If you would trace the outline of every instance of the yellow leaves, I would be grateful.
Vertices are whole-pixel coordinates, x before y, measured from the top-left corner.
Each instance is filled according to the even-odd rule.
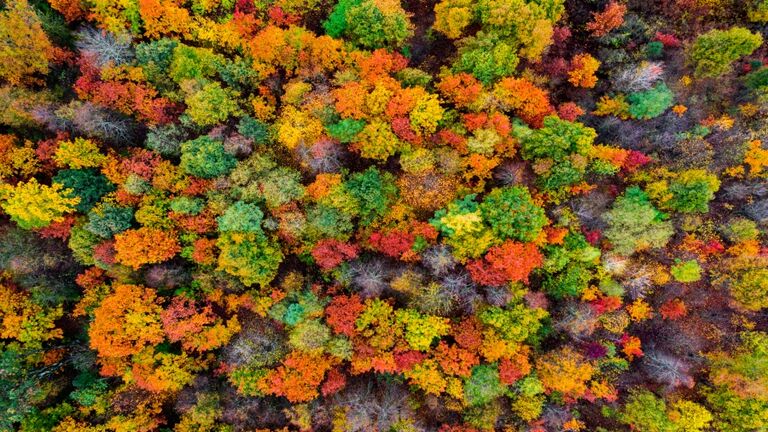
[[[381,120],[375,119],[365,127],[359,135],[359,141],[353,145],[360,151],[360,153],[363,157],[382,161],[393,155],[404,146],[403,144],[394,133],[389,124]]]
[[[14,339],[30,347],[40,348],[42,343],[49,340],[62,338],[63,334],[61,329],[56,328],[55,321],[63,316],[63,311],[61,307],[46,309],[33,302],[25,292],[18,291],[5,284],[0,284],[0,339]]]
[[[627,310],[632,320],[636,322],[640,322],[650,318],[653,316],[653,312],[651,306],[646,302],[642,299],[639,298],[631,304],[627,306]]]
[[[383,114],[391,97],[393,96],[394,92],[380,83],[378,83],[370,93],[365,98],[365,105],[369,113],[374,116]]]
[[[439,123],[443,116],[444,112],[437,95],[430,94],[417,101],[415,108],[411,111],[410,115],[411,125],[423,134],[430,134],[435,132]]]
[[[405,377],[408,378],[410,383],[418,387],[428,394],[439,395],[445,391],[449,383],[439,370],[438,362],[432,359],[428,359],[421,363],[416,365],[410,370],[404,372]]]
[[[433,28],[451,39],[456,39],[462,36],[462,32],[471,22],[473,18],[472,4],[472,0],[443,0],[434,6],[435,17],[435,22]]]
[[[595,109],[592,114],[599,116],[607,116],[612,115],[618,117],[623,120],[629,119],[630,116],[629,111],[629,105],[626,101],[624,95],[619,95],[612,98],[608,96],[602,96],[600,100],[598,101]]]
[[[672,106],[672,111],[680,117],[686,112],[687,112],[688,108],[686,106],[679,104]]]
[[[536,361],[536,370],[541,381],[548,391],[556,391],[562,393],[566,398],[573,399],[581,397],[587,391],[587,383],[596,372],[596,368],[580,354],[569,347],[565,347],[558,350],[549,352],[541,357]]]
[[[292,106],[286,106],[276,124],[278,141],[287,148],[291,150],[295,149],[298,145],[303,144],[310,145],[320,138],[323,133],[323,126],[320,121],[309,114],[298,109]]]
[[[743,162],[749,166],[749,177],[764,177],[768,176],[768,170],[765,169],[768,167],[768,150],[762,148],[762,142],[759,140],[754,140],[749,142],[747,151]]]
[[[106,156],[100,153],[97,145],[91,140],[77,137],[74,141],[66,141],[60,142],[53,159],[61,166],[65,166],[74,169],[98,167],[106,160]]]
[[[40,81],[33,76],[37,74],[46,74],[48,70],[48,63],[52,55],[53,47],[42,27],[39,19],[27,0],[14,0],[6,3],[7,8],[0,12],[0,80],[7,80],[11,85],[30,84]]]
[[[171,0],[138,0],[139,9],[139,13],[144,23],[144,36],[151,38],[158,38],[167,35],[177,34],[187,36],[189,35],[189,30],[192,20],[186,8],[179,7],[177,1]]]
[[[21,228],[28,229],[42,228],[64,219],[64,214],[73,212],[81,199],[77,197],[68,197],[72,189],[65,189],[59,184],[55,183],[51,186],[40,185],[35,178],[31,178],[27,183],[19,183],[15,187],[5,184],[0,185],[0,206]]]

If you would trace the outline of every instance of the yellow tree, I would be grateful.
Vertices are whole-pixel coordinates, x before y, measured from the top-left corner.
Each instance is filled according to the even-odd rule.
[[[14,0],[7,3],[7,10],[0,12],[0,80],[5,80],[14,85],[32,83],[37,81],[32,75],[39,74],[46,74],[53,47],[51,43],[43,30],[39,19],[26,0]]]
[[[50,186],[40,184],[33,178],[26,183],[20,183],[14,187],[6,184],[0,184],[0,206],[21,228],[28,229],[44,228],[52,223],[63,220],[63,215],[74,211],[81,198],[70,196],[71,189],[65,189],[60,184],[54,183]]]

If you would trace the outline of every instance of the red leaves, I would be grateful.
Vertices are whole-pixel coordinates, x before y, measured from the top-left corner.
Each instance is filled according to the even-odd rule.
[[[346,243],[333,239],[325,239],[318,242],[312,250],[311,254],[317,265],[324,270],[329,270],[334,268],[343,262],[353,259],[358,255],[358,247],[352,244]]]
[[[85,55],[80,61],[82,75],[75,82],[74,89],[80,98],[111,109],[130,115],[135,115],[151,124],[165,124],[174,120],[178,106],[164,97],[159,97],[156,90],[147,86],[128,81],[123,82],[115,81],[102,81],[99,68],[92,64],[92,60]]]
[[[672,320],[676,320],[683,317],[687,315],[687,308],[684,302],[680,299],[674,299],[664,303],[659,309],[661,316],[665,319]]]
[[[502,383],[510,385],[531,372],[531,366],[528,360],[528,356],[524,353],[521,353],[511,358],[503,358],[499,364],[499,375]]]
[[[346,376],[336,368],[330,370],[327,375],[326,379],[321,388],[321,393],[324,397],[335,393],[339,391],[345,387],[347,382]]]
[[[528,283],[528,277],[531,271],[541,266],[543,262],[543,257],[534,243],[520,243],[510,240],[499,246],[492,247],[483,260],[474,260],[467,265],[467,269],[475,282],[490,286],[497,286],[509,282],[521,282]]]
[[[326,322],[335,333],[345,335],[351,337],[356,334],[355,321],[365,307],[358,295],[345,296],[340,295],[333,298],[325,310]]]

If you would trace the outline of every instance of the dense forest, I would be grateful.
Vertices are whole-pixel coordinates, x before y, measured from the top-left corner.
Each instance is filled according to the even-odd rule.
[[[768,428],[768,55],[768,0],[0,0],[0,432],[264,432],[268,431],[389,432],[767,432]]]

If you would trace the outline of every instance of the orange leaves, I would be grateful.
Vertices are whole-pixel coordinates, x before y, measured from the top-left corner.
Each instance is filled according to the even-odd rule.
[[[465,73],[457,73],[459,74],[445,76],[437,85],[438,90],[450,101],[458,107],[467,107],[476,101],[482,92],[483,88],[481,83],[472,75]]]
[[[144,36],[152,38],[157,38],[162,36],[171,34],[188,35],[190,27],[193,22],[188,10],[178,6],[179,1],[169,0],[139,0],[139,12],[144,23]]]
[[[164,340],[164,333],[161,326],[160,318],[161,308],[157,303],[157,298],[154,290],[135,285],[115,284],[113,293],[106,297],[94,312],[94,319],[89,329],[90,343],[91,348],[97,350],[100,356],[110,358],[117,358],[129,356],[140,352],[143,348],[158,344]]]
[[[508,282],[527,282],[531,271],[541,266],[543,262],[543,256],[538,250],[537,246],[532,243],[521,243],[510,240],[499,246],[495,246],[490,249],[483,260],[473,260],[467,267],[473,279],[478,283],[492,286],[501,285]]]
[[[233,334],[239,331],[240,327],[237,319],[233,318],[226,324],[213,313],[211,305],[207,305],[200,308],[192,301],[178,296],[173,298],[172,302],[161,315],[164,330],[171,342],[181,341],[182,346],[185,350],[204,351],[215,349],[227,343],[231,338]]]
[[[527,123],[532,126],[537,128],[542,127],[543,118],[555,112],[550,102],[548,93],[525,78],[514,78],[510,77],[504,79],[497,84],[494,90],[496,96],[503,107],[512,111]]]
[[[367,93],[364,85],[359,82],[350,82],[339,88],[333,90],[332,93],[335,99],[335,108],[343,118],[363,119],[366,115],[363,110],[365,103],[365,97]]]
[[[570,70],[568,74],[570,83],[576,87],[589,88],[593,88],[597,82],[597,78],[595,75],[601,63],[595,58],[589,54],[577,54],[572,60]]]
[[[640,357],[644,354],[641,348],[641,342],[639,338],[635,336],[624,334],[619,342],[622,346],[622,351],[627,357],[631,361],[636,357]]]
[[[285,397],[292,402],[307,402],[319,396],[318,387],[323,381],[326,374],[333,366],[331,358],[320,353],[310,353],[294,351],[287,356],[282,365],[268,374],[264,379],[265,392]]]
[[[684,302],[680,299],[674,299],[664,303],[659,309],[661,316],[665,319],[672,320],[676,320],[681,318],[687,315],[687,308]]]
[[[448,374],[463,377],[469,377],[473,366],[479,364],[479,360],[478,356],[471,352],[456,345],[449,345],[445,342],[441,341],[436,349],[434,356],[442,369]]]
[[[624,21],[624,16],[627,10],[627,6],[616,1],[611,1],[602,12],[597,13],[593,13],[593,20],[587,24],[587,30],[591,32],[594,37],[601,37],[606,35],[612,30],[622,25]]]
[[[180,247],[176,238],[173,233],[153,228],[143,227],[141,228],[128,230],[115,236],[115,249],[116,253],[115,258],[117,262],[135,269],[139,269],[142,265],[147,264],[163,262],[171,258],[180,251]]]

